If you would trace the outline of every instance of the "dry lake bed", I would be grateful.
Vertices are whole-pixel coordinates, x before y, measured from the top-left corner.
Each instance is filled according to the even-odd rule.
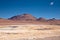
[[[0,25],[0,40],[60,40],[60,25],[36,25],[33,24],[29,25]]]

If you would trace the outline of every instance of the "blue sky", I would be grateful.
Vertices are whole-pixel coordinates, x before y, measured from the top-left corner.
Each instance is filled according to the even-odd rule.
[[[0,0],[0,17],[3,18],[7,18],[17,15],[25,13],[31,14],[36,17],[39,18],[40,17],[49,18],[53,18],[60,19],[60,0]],[[53,5],[51,5],[51,2],[53,2]]]

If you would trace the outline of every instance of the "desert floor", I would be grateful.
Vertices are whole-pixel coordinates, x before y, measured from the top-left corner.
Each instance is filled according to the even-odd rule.
[[[29,25],[0,25],[0,40],[60,40],[60,25],[38,25],[30,24],[32,25],[27,24]]]

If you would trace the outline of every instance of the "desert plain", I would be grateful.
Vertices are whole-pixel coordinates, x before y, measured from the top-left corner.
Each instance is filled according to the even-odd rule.
[[[0,25],[0,40],[60,40],[60,25],[40,25],[30,24],[26,24],[24,25]]]

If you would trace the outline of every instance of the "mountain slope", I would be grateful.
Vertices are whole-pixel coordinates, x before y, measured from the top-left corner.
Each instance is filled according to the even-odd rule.
[[[37,18],[29,14],[24,14],[20,15],[17,15],[12,17],[8,19],[6,19],[0,18],[0,25],[14,25],[27,24],[43,24],[56,25],[60,25],[60,20],[54,19],[56,18],[48,19],[48,20],[44,18],[41,17],[37,19]]]
[[[24,14],[20,15],[14,16],[8,19],[13,20],[20,20],[31,21],[35,20],[37,19],[33,16],[29,14]]]

